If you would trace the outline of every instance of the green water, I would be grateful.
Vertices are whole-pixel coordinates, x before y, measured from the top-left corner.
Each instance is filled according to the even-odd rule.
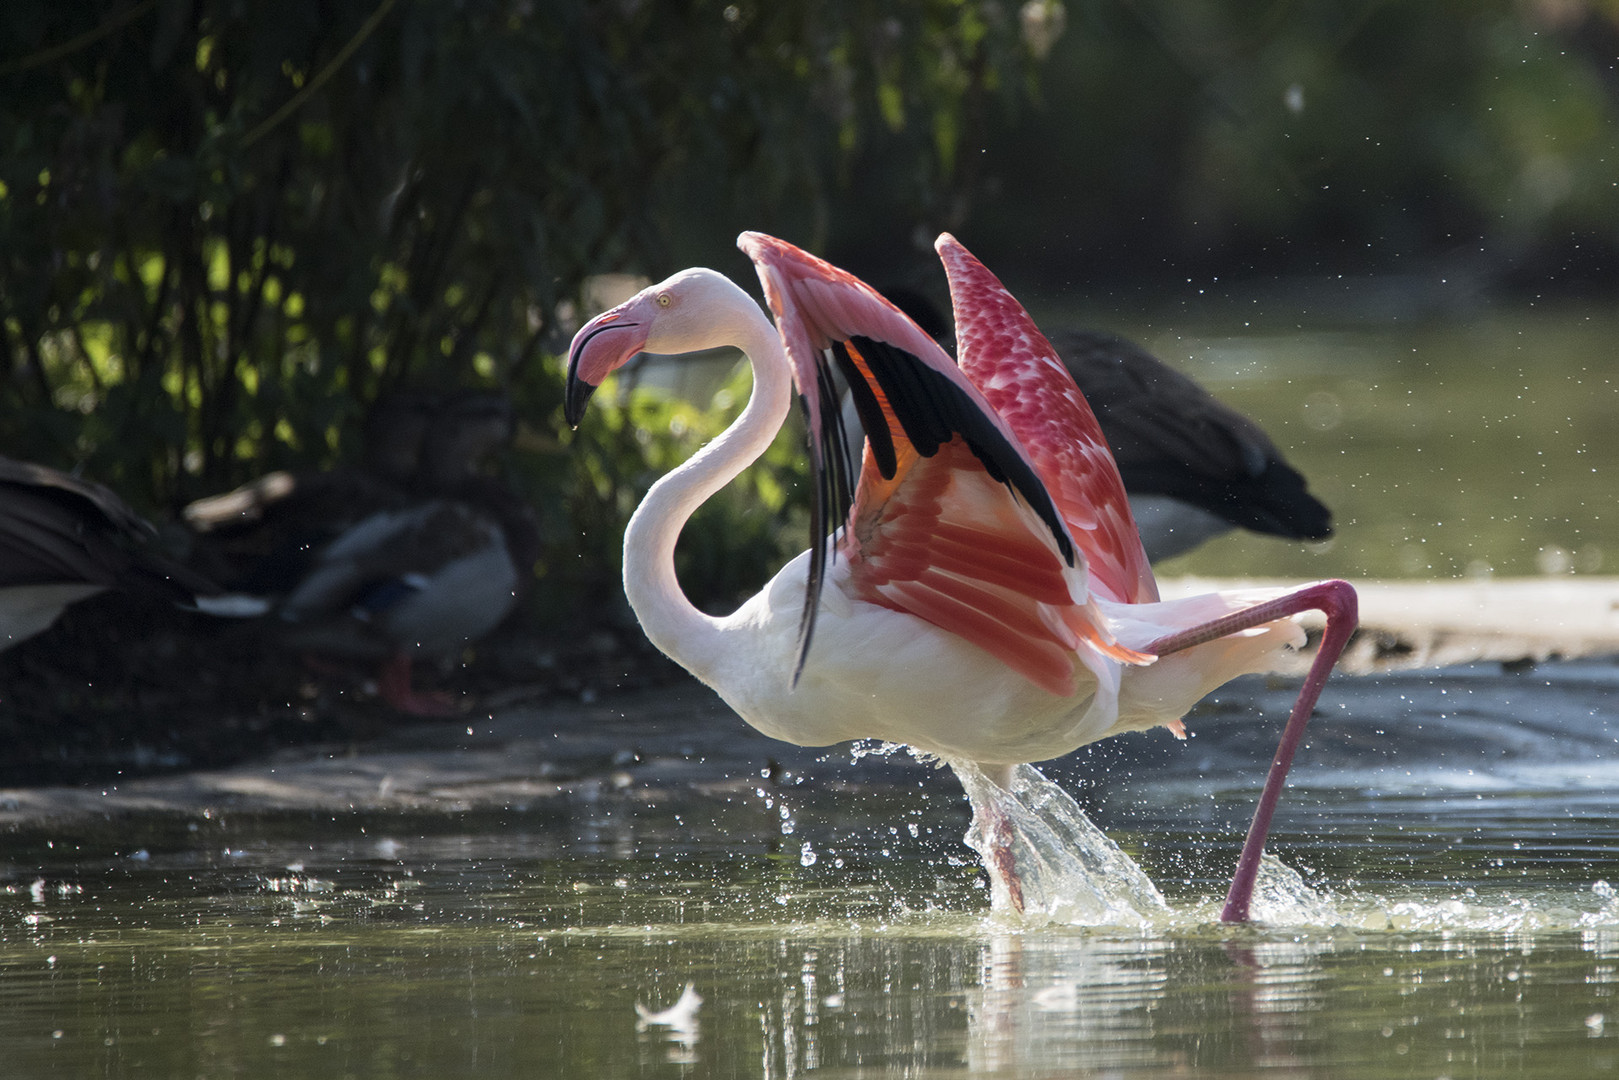
[[[1233,533],[1166,565],[1162,570],[1218,576],[1239,572],[1289,577],[1436,578],[1554,573],[1619,573],[1619,437],[1619,307],[1602,309],[1489,311],[1469,321],[1295,329],[1224,327],[1206,330],[1146,328],[1135,332],[1158,355],[1194,376],[1224,401],[1257,419],[1335,513],[1338,536],[1307,548]]]
[[[1172,913],[1159,924],[1125,928],[1024,927],[988,916],[974,875],[931,827],[958,826],[954,812],[916,816],[922,836],[860,841],[849,820],[835,837],[803,821],[815,845],[839,851],[804,867],[797,844],[783,844],[761,801],[753,836],[694,835],[675,845],[641,837],[631,799],[614,809],[631,839],[619,855],[575,836],[596,807],[565,823],[514,817],[430,824],[284,819],[199,826],[189,847],[176,829],[134,854],[67,855],[15,852],[0,899],[0,1037],[9,1076],[942,1076],[1163,1075],[1243,1075],[1262,1065],[1322,1076],[1586,1075],[1618,1064],[1619,905],[1593,875],[1615,875],[1611,827],[1588,821],[1571,849],[1519,859],[1503,846],[1502,884],[1431,883],[1403,831],[1429,819],[1428,809],[1383,807],[1373,839],[1390,845],[1359,860],[1286,829],[1276,845],[1301,862],[1322,854],[1335,868],[1321,885],[1330,920],[1309,925],[1232,929],[1213,925],[1215,881],[1157,867],[1172,887]],[[670,1007],[690,982],[703,1001],[684,1022],[644,1023],[636,1011]],[[1158,851],[1195,839],[1159,836]],[[862,823],[868,837],[885,833],[876,818]]]

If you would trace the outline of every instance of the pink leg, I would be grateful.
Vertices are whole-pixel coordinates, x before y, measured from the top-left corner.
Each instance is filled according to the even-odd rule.
[[[981,838],[983,847],[979,848],[992,883],[992,896],[997,885],[1004,885],[1012,910],[1021,914],[1025,909],[1025,899],[1013,847],[1014,830],[1012,820],[1001,808],[998,795],[986,795],[982,798],[974,798],[971,793],[974,785],[968,785],[973,815],[973,827]],[[982,765],[976,767],[981,782],[1009,796],[1014,776],[1014,767],[1005,765]]]
[[[995,817],[989,833],[995,866],[1007,888],[1009,900],[1013,910],[1020,914],[1024,911],[1024,897],[1012,847],[1011,822],[996,810]]]
[[[402,712],[416,716],[447,717],[456,715],[454,699],[447,693],[417,690],[412,687],[411,657],[401,651],[385,661],[379,672],[378,681],[379,693],[383,700]]]
[[[1161,656],[1182,650],[1246,629],[1308,610],[1321,610],[1327,617],[1327,626],[1275,753],[1266,782],[1241,853],[1220,920],[1228,922],[1247,921],[1255,880],[1269,827],[1295,753],[1310,716],[1333,666],[1358,624],[1358,598],[1347,581],[1329,580],[1191,629],[1168,635],[1148,645],[1145,651]]]

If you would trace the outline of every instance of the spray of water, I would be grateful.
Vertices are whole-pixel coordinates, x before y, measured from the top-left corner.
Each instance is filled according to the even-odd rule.
[[[1142,867],[1091,821],[1074,799],[1031,764],[1012,766],[1004,787],[971,761],[941,760],[897,743],[865,742],[854,745],[854,759],[908,752],[922,762],[951,767],[965,789],[973,815],[965,842],[979,854],[990,882],[992,914],[1021,924],[1158,928],[1182,922],[1203,923],[1218,916],[1219,896],[1186,910],[1173,910]],[[1331,926],[1357,921],[1282,861],[1267,853],[1262,858],[1251,908],[1253,921],[1274,926]],[[1019,910],[996,846],[1008,845],[1023,907]]]
[[[1166,901],[1139,865],[1089,820],[1075,800],[1031,765],[1015,766],[1006,787],[996,784],[971,762],[950,761],[950,765],[966,789],[974,817],[965,841],[980,854],[990,875],[993,912],[1010,912],[1013,908],[1012,891],[992,850],[996,841],[1009,843],[1023,901],[1023,918],[1027,921],[1087,925],[1141,925],[1161,920],[1168,911]]]
[[[1342,917],[1333,902],[1312,888],[1299,873],[1271,854],[1262,854],[1249,915],[1253,921],[1273,925],[1298,926],[1330,926],[1342,922]]]
[[[1069,795],[1030,764],[1013,767],[1008,785],[1002,787],[971,762],[949,761],[968,794],[973,816],[965,842],[980,854],[990,878],[992,912],[1014,915],[1013,888],[1002,871],[1003,860],[996,857],[995,844],[1009,844],[1022,902],[1021,922],[1098,926],[1150,926],[1175,920],[1167,902],[1142,868],[1092,822]],[[1337,921],[1332,903],[1309,886],[1297,872],[1267,853],[1262,860],[1252,910],[1254,920],[1275,925],[1330,925]]]

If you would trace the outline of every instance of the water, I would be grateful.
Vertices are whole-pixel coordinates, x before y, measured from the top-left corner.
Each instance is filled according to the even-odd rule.
[[[6,1076],[859,1077],[1242,1076],[1415,1077],[1585,1076],[1619,1069],[1619,666],[1594,660],[1509,672],[1492,665],[1330,683],[1278,814],[1256,908],[1260,926],[1220,926],[1218,909],[1295,683],[1242,679],[1197,711],[1185,745],[1159,733],[1113,740],[1042,767],[1054,790],[1025,775],[1025,797],[1055,813],[1042,855],[1055,863],[1035,919],[999,914],[968,834],[969,805],[951,774],[905,756],[795,751],[752,735],[720,710],[647,699],[575,719],[537,716],[533,735],[466,758],[516,794],[507,808],[481,809],[470,764],[418,812],[245,812],[227,795],[175,800],[192,808],[15,821],[0,836],[0,1054]],[[1312,549],[1232,536],[1181,561],[1182,570],[1305,577],[1614,572],[1611,351],[1619,316],[1491,315],[1472,327],[1353,328],[1278,334],[1238,327],[1144,338],[1263,421],[1339,513],[1340,538]],[[1078,809],[1106,833],[1076,869]]]
[[[935,874],[910,852],[884,865],[871,850],[848,848],[846,874],[821,873],[769,852],[649,852],[606,861],[574,846],[560,859],[539,854],[549,841],[508,826],[499,845],[473,834],[420,837],[380,851],[349,822],[349,838],[308,845],[242,836],[243,848],[168,853],[130,862],[89,861],[15,885],[0,900],[6,935],[0,954],[0,1034],[12,1075],[711,1075],[1049,1075],[1073,1068],[1152,1076],[1172,1067],[1219,1075],[1275,1064],[1331,1075],[1503,1075],[1503,1070],[1598,1069],[1613,1060],[1611,991],[1619,963],[1619,920],[1611,888],[1528,878],[1507,887],[1420,887],[1364,880],[1333,901],[1332,920],[1236,931],[1212,925],[1218,898],[1196,887],[1157,921],[1126,929],[1021,928],[989,915],[966,875]],[[703,1002],[679,1024],[647,1024],[640,1015],[674,1006],[689,982]]]
[[[1258,574],[1286,577],[1435,578],[1619,572],[1619,533],[1615,533],[1613,492],[1619,472],[1619,442],[1608,435],[1619,408],[1619,311],[1600,309],[1481,310],[1472,320],[1298,327],[1259,322],[1167,328],[1111,326],[1131,333],[1238,409],[1256,417],[1335,514],[1338,536],[1320,545],[1296,546],[1244,535],[1231,534],[1166,565],[1166,572],[1219,576],[1249,566]]]
[[[949,767],[964,787],[973,816],[965,841],[981,858],[991,893],[991,909],[1023,925],[1050,923],[1091,926],[1146,925],[1168,912],[1164,898],[1147,874],[1113,840],[1093,824],[1070,795],[1031,765],[1014,766],[1005,787],[992,781],[972,762],[954,761]]]
[[[518,810],[387,814],[193,812],[14,829],[0,841],[0,1041],[10,1075],[651,1076],[858,1076],[1245,1075],[1262,1066],[1321,1076],[1585,1075],[1618,1064],[1619,883],[1619,727],[1592,706],[1619,678],[1613,665],[1587,661],[1505,676],[1493,668],[1346,680],[1303,751],[1269,849],[1289,869],[1268,870],[1251,928],[1217,924],[1224,890],[1291,686],[1246,679],[1193,718],[1190,743],[1150,735],[1113,740],[1047,770],[1147,877],[1163,899],[1098,925],[1076,907],[1021,921],[991,910],[988,881],[965,843],[969,806],[950,772],[907,757],[783,751],[708,718],[723,740],[700,743],[701,769],[647,752],[646,763],[577,777],[561,796]],[[690,986],[701,1003],[651,1022]],[[1445,720],[1432,703],[1480,689]],[[631,745],[648,744],[640,717],[625,720]]]

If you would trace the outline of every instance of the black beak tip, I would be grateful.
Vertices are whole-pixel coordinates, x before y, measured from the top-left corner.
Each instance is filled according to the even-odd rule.
[[[577,429],[589,400],[597,387],[577,377],[570,377],[566,386],[564,406],[564,418],[571,428]]]

